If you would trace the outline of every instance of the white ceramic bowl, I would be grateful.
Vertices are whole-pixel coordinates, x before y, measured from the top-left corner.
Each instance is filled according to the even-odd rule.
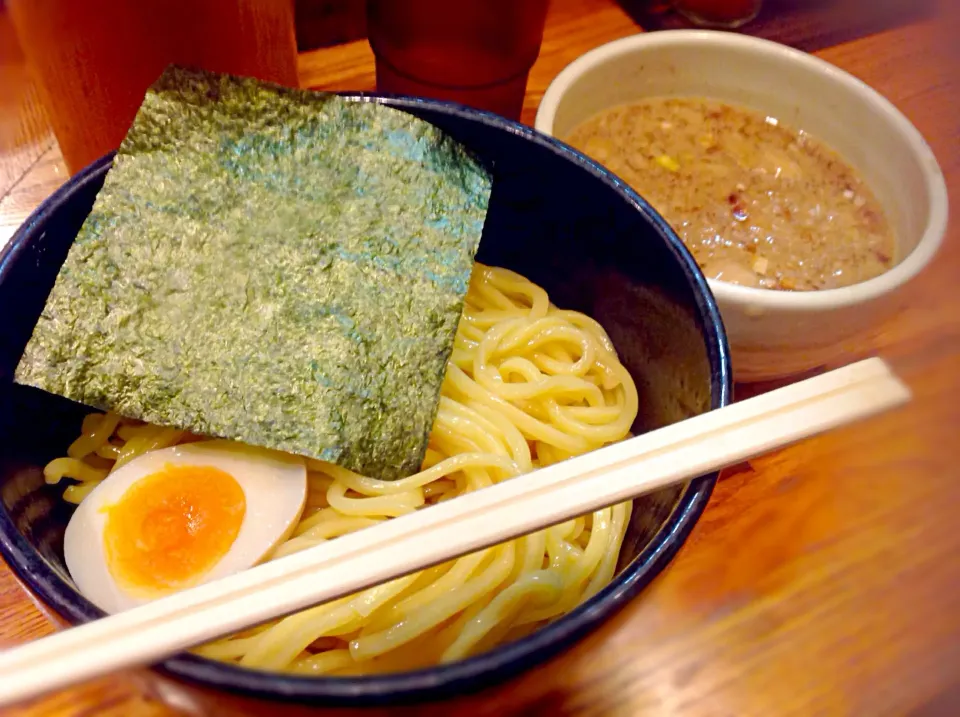
[[[897,235],[899,264],[879,277],[844,288],[810,292],[786,292],[743,287],[715,280],[708,281],[720,307],[731,345],[734,371],[737,380],[758,380],[799,373],[838,358],[872,326],[898,309],[897,290],[921,271],[937,251],[946,229],[948,205],[945,183],[935,157],[919,132],[890,102],[861,81],[817,57],[768,41],[727,32],[678,30],[636,35],[603,45],[576,59],[555,78],[542,99],[536,118],[536,130],[564,139],[577,124],[605,108],[650,96],[702,96],[754,108],[825,141],[863,174],[892,222]]]

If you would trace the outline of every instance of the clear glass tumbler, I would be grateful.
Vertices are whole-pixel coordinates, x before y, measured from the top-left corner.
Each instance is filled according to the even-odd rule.
[[[292,0],[6,0],[26,59],[37,79],[42,100],[71,174],[100,156],[117,148],[125,135],[148,88],[168,64],[174,63],[258,78],[291,86],[297,86],[296,51]]]
[[[735,29],[741,27],[756,18],[760,11],[763,0],[674,0],[673,4],[675,9],[695,24],[699,26],[722,29]]]
[[[494,112],[513,119],[519,119],[528,73],[540,51],[548,0],[367,0],[368,37],[376,58],[377,89],[382,92],[423,96],[454,101]]]

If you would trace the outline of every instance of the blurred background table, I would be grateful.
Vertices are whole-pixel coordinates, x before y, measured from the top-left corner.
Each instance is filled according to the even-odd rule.
[[[935,264],[908,288],[910,308],[878,329],[856,358],[878,353],[889,361],[915,392],[915,401],[905,409],[759,459],[725,473],[704,516],[679,556],[656,582],[615,619],[566,654],[499,687],[452,702],[397,710],[408,715],[680,715],[719,717],[832,715],[954,717],[960,712],[960,434],[960,226],[955,220]],[[857,75],[893,101],[927,137],[945,172],[951,197],[960,196],[960,47],[956,44],[957,14],[946,2],[934,18],[922,19],[817,50],[818,55]],[[0,248],[28,215],[67,175],[24,67],[0,0]],[[522,117],[530,125],[545,87],[568,62],[601,43],[641,31],[631,16],[612,0],[553,0],[540,57],[531,74]],[[45,698],[10,714],[51,715],[168,715],[201,713],[145,671],[132,671]],[[374,88],[373,56],[364,40],[302,53],[299,67],[302,86],[330,90]],[[0,646],[40,637],[55,629],[48,612],[23,587],[5,565],[0,565]],[[738,396],[765,390],[763,386],[738,386]],[[210,715],[235,713],[225,704]],[[386,712],[369,710],[355,714],[373,717]]]

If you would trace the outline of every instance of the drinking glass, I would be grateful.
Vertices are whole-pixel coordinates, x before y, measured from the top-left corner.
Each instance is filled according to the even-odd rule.
[[[519,119],[528,73],[540,51],[548,0],[367,0],[368,39],[376,57],[377,89],[382,92],[423,96],[454,101],[494,112],[513,119]]]
[[[695,24],[705,27],[725,29],[736,29],[752,21],[759,13],[763,0],[674,0],[674,8]]]
[[[259,78],[291,86],[297,85],[293,0],[6,0],[20,43],[37,81],[40,94],[69,171],[73,173],[105,153],[117,148],[128,130],[147,89],[170,63]]]

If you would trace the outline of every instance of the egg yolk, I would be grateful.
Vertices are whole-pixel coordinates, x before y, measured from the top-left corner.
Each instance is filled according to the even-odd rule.
[[[245,495],[237,481],[228,473],[215,467],[167,464],[162,470],[144,477],[128,488],[117,502],[105,508],[104,544],[108,568],[116,581],[125,588],[148,593],[165,592],[186,587],[213,568],[231,547],[241,527],[246,510]]]

